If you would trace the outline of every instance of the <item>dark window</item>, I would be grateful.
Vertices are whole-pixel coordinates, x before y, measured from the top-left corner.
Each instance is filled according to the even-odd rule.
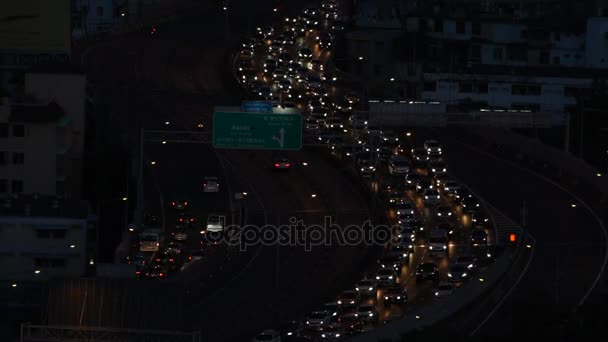
[[[64,229],[39,229],[41,230],[36,230],[36,233],[38,238],[47,239],[64,239],[66,235],[66,230]]]
[[[477,92],[480,93],[484,93],[484,94],[488,93],[488,84],[486,82],[482,82],[477,84]]]
[[[459,92],[464,93],[471,93],[473,87],[471,82],[459,82]]]
[[[7,159],[8,152],[2,151],[0,151],[0,165],[6,165],[8,162],[8,157]]]
[[[471,50],[471,57],[472,59],[476,59],[478,60],[481,56],[481,47],[478,45],[472,45]]]
[[[529,85],[527,88],[527,95],[529,95],[536,96],[541,94],[541,86],[539,85]]]
[[[66,261],[65,259],[59,258],[35,258],[34,260],[34,264],[36,268],[60,268],[65,267]]]
[[[560,41],[560,34],[559,32],[555,32],[554,34],[554,38],[556,41]]]
[[[375,75],[379,75],[382,74],[383,70],[383,65],[379,64],[374,64],[374,71]]]
[[[473,22],[472,25],[472,34],[475,35],[480,35],[481,33],[481,26],[480,22]]]
[[[437,83],[436,81],[427,81],[425,82],[424,83],[423,90],[426,91],[436,91]]]
[[[0,138],[4,138],[8,137],[9,127],[10,126],[6,123],[0,123]]]
[[[23,193],[23,181],[21,180],[12,180],[11,185],[12,194],[13,193]]]
[[[522,85],[512,85],[512,95],[525,95],[526,91],[526,86]]]
[[[512,94],[515,95],[535,96],[540,95],[541,91],[541,87],[538,85],[528,85],[516,84],[512,86]]]
[[[24,153],[22,152],[14,152],[13,155],[13,164],[17,165],[21,165],[24,164]]]
[[[524,29],[525,30],[522,30],[520,35],[521,39],[527,39],[528,31]]]
[[[539,112],[540,110],[540,105],[538,104],[512,104],[511,107],[511,109],[516,110],[529,110],[535,112]]]
[[[569,96],[573,97],[577,96],[578,92],[578,88],[574,87],[564,87],[564,96]]]
[[[13,136],[16,137],[24,137],[25,135],[25,129],[24,125],[20,125],[18,124],[12,126],[13,128]]]
[[[443,32],[443,21],[440,19],[435,19],[434,22],[434,32]]]
[[[456,33],[460,34],[464,34],[465,32],[466,27],[465,22],[458,21],[457,23],[456,21]]]
[[[0,193],[7,193],[8,191],[8,180],[6,179],[0,179]]]
[[[503,59],[503,49],[501,47],[498,47],[494,48],[494,60],[498,61],[502,61]]]
[[[546,50],[544,50],[540,52],[539,63],[542,64],[549,64],[549,52]]]
[[[104,10],[102,6],[98,6],[97,9],[97,16],[102,17],[100,16],[104,16],[103,15]]]

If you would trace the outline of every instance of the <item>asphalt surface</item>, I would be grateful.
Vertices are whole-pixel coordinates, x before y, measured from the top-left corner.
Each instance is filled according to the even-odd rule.
[[[604,251],[604,237],[596,218],[588,211],[570,194],[531,173],[502,160],[494,158],[473,146],[460,143],[454,132],[443,134],[446,149],[454,158],[450,166],[457,175],[507,216],[521,222],[521,211],[525,203],[527,216],[524,229],[536,239],[535,253],[527,272],[513,293],[480,331],[481,336],[522,336],[532,334],[550,336],[559,335],[564,324],[588,290],[600,270]]]

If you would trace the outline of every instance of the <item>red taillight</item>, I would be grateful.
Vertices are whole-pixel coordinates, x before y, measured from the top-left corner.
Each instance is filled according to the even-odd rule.
[[[190,256],[189,255],[188,260],[192,260],[192,256]]]
[[[140,271],[136,271],[135,273],[136,275],[140,275],[142,273]]]
[[[280,167],[280,164],[279,163],[275,163],[274,166],[276,167]]]
[[[158,258],[157,257],[156,262],[160,262],[161,260],[162,259]]]
[[[179,222],[183,222],[183,218],[179,218]]]
[[[192,218],[191,217],[190,222],[194,222],[194,218]]]
[[[159,277],[163,277],[164,275],[164,273],[159,273]]]
[[[184,202],[184,206],[187,206],[188,204],[188,202]]]
[[[286,167],[290,167],[290,163],[286,163],[285,165]]]
[[[175,259],[171,258],[170,257],[169,262],[174,262],[174,260]]]
[[[172,202],[172,206],[176,206],[176,203],[174,202]]]
[[[157,241],[156,246],[157,247],[159,247],[159,243]]]

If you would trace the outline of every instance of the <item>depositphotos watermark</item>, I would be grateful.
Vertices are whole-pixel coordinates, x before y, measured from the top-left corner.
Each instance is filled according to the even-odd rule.
[[[343,226],[333,223],[331,216],[325,216],[322,224],[305,224],[303,220],[299,220],[294,217],[290,218],[289,224],[281,225],[265,225],[261,226],[253,225],[240,226],[236,225],[228,225],[223,232],[206,232],[206,240],[211,243],[226,243],[232,246],[238,246],[243,251],[252,246],[263,245],[301,246],[307,251],[311,250],[313,246],[357,246],[361,245],[376,246],[384,245],[388,242],[395,243],[400,243],[392,234],[396,228],[383,225],[374,225],[368,220],[359,225],[354,224]]]

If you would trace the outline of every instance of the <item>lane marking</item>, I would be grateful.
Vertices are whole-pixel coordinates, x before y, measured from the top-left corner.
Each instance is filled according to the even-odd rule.
[[[561,185],[534,171],[519,165],[515,163],[479,149],[466,143],[453,139],[452,140],[473,150],[497,160],[501,161],[516,168],[527,172],[543,180],[561,190],[579,202],[595,219],[598,223],[604,236],[604,245],[608,245],[608,232],[601,219],[589,205],[579,197]],[[608,263],[608,253],[604,252],[604,258],[597,275],[592,284],[588,290],[579,301],[575,310],[577,310],[583,305],[599,282],[605,270]]]

